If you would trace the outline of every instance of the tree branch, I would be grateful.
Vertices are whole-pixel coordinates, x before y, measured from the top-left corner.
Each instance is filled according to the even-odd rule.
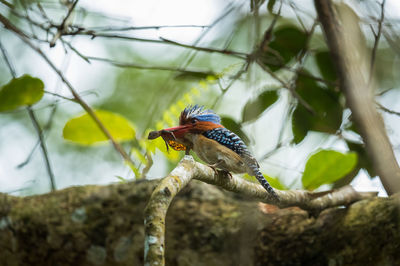
[[[57,40],[63,35],[65,31],[67,31],[69,24],[68,20],[69,21],[73,11],[75,8],[79,0],[75,0],[73,3],[69,3],[68,11],[66,15],[61,24],[57,27],[57,31],[53,38],[50,42],[50,47],[54,47],[56,43]]]
[[[276,203],[271,196],[261,185],[249,182],[241,178],[233,176],[231,178],[224,174],[220,173],[217,175],[210,167],[194,161],[193,156],[185,156],[174,170],[160,182],[153,192],[144,213],[145,231],[144,257],[145,265],[165,265],[165,220],[167,211],[171,202],[178,193],[193,179],[197,179],[206,183],[216,185],[230,191],[267,203]],[[283,191],[275,190],[280,198],[279,207],[299,206],[301,208],[315,212],[331,207],[350,204],[358,200],[370,198],[376,196],[376,192],[357,192],[349,185],[338,190],[322,192],[314,192],[299,190]]]
[[[360,133],[365,143],[369,155],[386,191],[390,195],[400,190],[400,170],[397,162],[390,142],[386,134],[384,123],[375,106],[372,85],[367,84],[368,70],[368,64],[365,59],[366,53],[362,47],[356,47],[354,37],[358,35],[351,31],[351,26],[357,23],[343,16],[340,21],[331,0],[314,0],[315,6],[327,40],[338,75],[341,89],[345,95],[347,104],[351,108],[353,120],[360,129]],[[348,25],[343,28],[342,25]]]

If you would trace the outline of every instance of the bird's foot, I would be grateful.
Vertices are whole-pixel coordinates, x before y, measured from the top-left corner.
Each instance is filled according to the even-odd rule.
[[[219,174],[217,168],[213,165],[207,165],[214,171],[215,175],[218,175]]]
[[[223,169],[219,170],[225,175],[229,177],[229,179],[232,179],[233,178],[232,174],[228,171]]]
[[[219,175],[221,173],[226,176],[227,176],[231,179],[232,179],[232,175],[229,171],[222,169],[216,169],[218,168],[214,165],[216,164],[212,165],[208,165],[212,170],[213,168],[213,170],[215,174],[215,175]]]

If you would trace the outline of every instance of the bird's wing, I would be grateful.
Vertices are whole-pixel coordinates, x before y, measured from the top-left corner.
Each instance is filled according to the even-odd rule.
[[[208,138],[216,141],[220,144],[232,150],[242,157],[248,157],[256,162],[255,158],[252,155],[245,144],[242,139],[234,133],[227,129],[223,127],[220,127],[209,130],[203,133],[204,136]]]

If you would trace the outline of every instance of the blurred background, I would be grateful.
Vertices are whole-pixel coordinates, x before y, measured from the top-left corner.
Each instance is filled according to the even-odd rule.
[[[200,104],[212,109],[222,117],[223,124],[243,138],[260,163],[262,171],[276,188],[295,189],[303,188],[324,190],[350,183],[358,190],[379,190],[381,195],[386,195],[379,180],[374,174],[357,130],[351,123],[351,115],[337,86],[336,76],[321,29],[317,24],[313,1],[264,1],[260,0],[212,1],[153,0],[149,1],[70,1],[0,0],[0,11],[3,25],[11,23],[26,35],[24,42],[19,33],[4,27],[0,29],[1,56],[0,65],[0,84],[3,89],[13,80],[13,72],[18,77],[25,75],[40,79],[44,85],[44,96],[33,104],[30,112],[26,106],[0,111],[0,192],[16,195],[28,195],[50,192],[50,175],[57,189],[85,184],[107,184],[143,178],[159,178],[165,176],[177,163],[184,154],[167,148],[162,140],[150,141],[146,139],[149,131],[177,125],[179,112],[188,104]],[[373,59],[371,82],[375,82],[377,105],[381,110],[395,154],[399,156],[400,134],[399,102],[400,2],[393,0],[382,1],[336,1],[338,10],[353,17],[360,35],[355,38]],[[118,135],[127,128],[119,130],[117,124],[115,136],[134,163],[125,164],[120,155],[108,141],[89,141],[93,128],[78,125],[72,129],[65,126],[85,112],[75,100],[70,90],[39,52],[39,50],[50,60],[86,103],[94,109],[107,111],[114,115],[120,115],[134,135],[127,138]],[[315,168],[333,160],[330,155],[313,164],[309,159],[321,150],[338,152],[331,168],[349,164],[335,177],[310,186],[305,180],[306,164],[310,162],[309,169],[322,180],[332,168],[320,169]],[[51,169],[47,168],[38,136],[38,129],[30,116],[33,111],[47,148],[46,156]],[[80,133],[85,141],[76,139]],[[113,127],[113,122],[105,126]]]

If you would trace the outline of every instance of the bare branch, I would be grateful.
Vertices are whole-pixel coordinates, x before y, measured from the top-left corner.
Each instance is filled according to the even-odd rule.
[[[166,43],[171,44],[182,47],[187,48],[188,48],[200,51],[214,53],[219,53],[227,55],[229,55],[242,59],[246,59],[248,55],[246,53],[234,51],[226,49],[221,50],[219,49],[205,47],[201,47],[197,46],[184,44],[180,43],[164,38],[160,37],[161,40]]]
[[[390,113],[388,114],[393,114],[399,116],[400,116],[400,112],[395,111],[387,108],[380,104],[381,103],[376,102],[376,104],[378,107],[380,109],[385,112]]]
[[[97,27],[85,28],[83,26],[71,25],[72,28],[80,29],[84,29],[88,31],[98,31],[103,32],[112,31],[114,32],[119,31],[123,31],[144,30],[148,30],[153,29],[157,30],[165,28],[200,28],[202,29],[210,27],[209,25],[165,25],[145,26],[138,26],[120,27],[100,26]]]
[[[288,89],[293,96],[294,97],[298,100],[298,102],[306,108],[310,113],[315,115],[316,113],[310,105],[299,95],[295,89],[295,87],[289,84],[282,79],[276,74],[267,67],[269,66],[267,66],[260,61],[262,60],[257,60],[258,65],[265,71],[273,78],[279,82],[281,83],[282,87]]]
[[[39,139],[40,146],[42,151],[43,157],[45,161],[46,169],[50,179],[51,188],[52,192],[56,190],[55,179],[54,175],[50,162],[47,149],[44,138],[43,132],[39,124],[35,114],[32,108],[30,107],[31,106],[27,107],[29,115],[36,131],[38,135]]]
[[[77,4],[79,0],[75,0],[74,2],[69,4],[68,11],[66,15],[61,24],[57,27],[58,29],[52,40],[50,42],[50,47],[54,47],[56,42],[64,33],[68,28],[68,22],[71,17],[73,11]]]
[[[89,60],[93,60],[108,63],[117,67],[126,68],[146,69],[147,70],[157,70],[174,71],[183,73],[187,74],[200,75],[215,75],[215,73],[207,71],[205,71],[189,70],[177,67],[157,66],[147,66],[138,64],[122,62],[116,61],[112,59],[96,57],[92,56],[84,56]]]

